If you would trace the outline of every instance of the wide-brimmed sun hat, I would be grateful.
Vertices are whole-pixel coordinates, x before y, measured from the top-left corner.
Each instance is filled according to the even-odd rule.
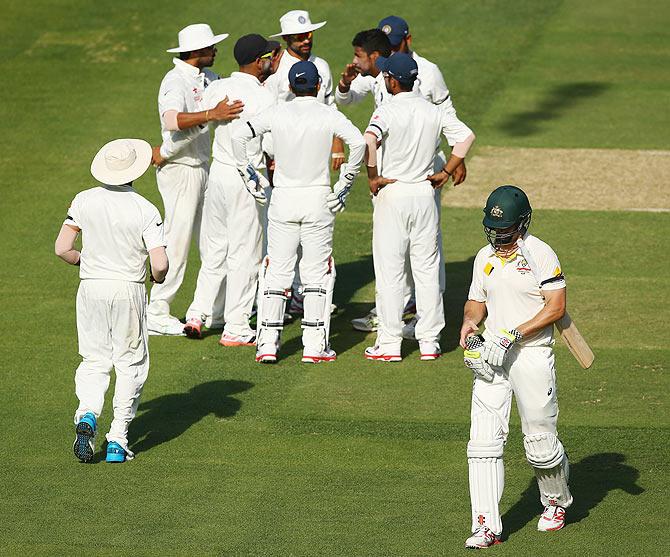
[[[190,52],[215,45],[225,39],[230,35],[226,33],[214,35],[211,27],[207,24],[192,24],[181,30],[178,34],[179,46],[166,50],[171,53]]]
[[[303,10],[292,10],[283,15],[280,19],[281,32],[270,36],[271,37],[277,37],[287,35],[291,35],[311,32],[326,25],[326,21],[316,23],[312,23],[308,12]]]
[[[142,176],[150,166],[152,155],[152,146],[144,140],[123,138],[110,141],[101,148],[95,156],[91,164],[91,173],[96,180],[107,185],[122,185],[132,182]]]

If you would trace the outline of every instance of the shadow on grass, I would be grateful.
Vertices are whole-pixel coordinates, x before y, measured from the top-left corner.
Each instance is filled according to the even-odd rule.
[[[566,515],[567,523],[576,523],[588,517],[591,510],[601,503],[610,491],[620,489],[631,495],[640,495],[645,490],[636,484],[640,474],[636,468],[625,464],[625,456],[620,453],[599,453],[588,456],[576,463],[570,463],[570,487],[574,500]],[[518,531],[534,519],[538,519],[541,509],[537,481],[533,478],[517,503],[507,511],[503,517],[503,540]]]
[[[132,451],[138,453],[147,451],[159,445],[179,437],[193,425],[211,413],[220,418],[227,418],[235,415],[239,410],[242,403],[232,396],[254,387],[252,382],[233,380],[218,380],[200,384],[183,393],[174,393],[161,396],[140,404],[139,411],[144,411],[131,424],[129,432],[129,445]]]
[[[518,112],[510,115],[498,126],[501,131],[512,137],[525,137],[539,133],[542,123],[557,119],[570,109],[583,100],[600,95],[609,88],[609,84],[598,82],[577,82],[555,86],[547,91],[544,98],[534,110]]]

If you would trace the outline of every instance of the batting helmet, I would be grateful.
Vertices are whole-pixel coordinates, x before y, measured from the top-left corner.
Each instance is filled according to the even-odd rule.
[[[528,198],[521,188],[511,185],[504,185],[495,189],[488,197],[484,211],[483,224],[488,241],[495,248],[512,243],[516,234],[523,236],[530,226],[532,209]]]

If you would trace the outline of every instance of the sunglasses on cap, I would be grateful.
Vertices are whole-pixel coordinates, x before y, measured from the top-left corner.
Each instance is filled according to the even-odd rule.
[[[258,57],[258,59],[269,59],[273,57],[274,53],[274,51],[271,51]]]

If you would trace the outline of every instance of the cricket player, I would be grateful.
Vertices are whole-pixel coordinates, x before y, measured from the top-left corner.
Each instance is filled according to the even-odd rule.
[[[376,198],[373,215],[373,254],[376,283],[376,304],[379,320],[376,345],[365,350],[365,359],[385,361],[400,361],[403,323],[405,260],[409,257],[416,290],[417,313],[421,316],[416,325],[416,338],[420,344],[421,360],[434,360],[441,355],[439,340],[444,323],[438,242],[439,210],[434,200],[434,188],[441,188],[463,161],[474,138],[473,132],[457,118],[454,110],[446,111],[424,99],[414,88],[418,73],[417,63],[410,55],[397,53],[388,58],[378,57],[376,61],[379,71],[383,72],[387,92],[392,98],[376,109],[365,132],[365,139],[368,146],[367,166],[370,191]],[[443,134],[454,148],[442,171],[434,173],[435,151]],[[379,174],[377,166],[377,147],[381,147],[383,176]]]
[[[565,510],[573,501],[568,485],[569,465],[566,453],[557,433],[558,403],[553,349],[553,324],[564,315],[566,304],[566,284],[558,258],[549,245],[528,233],[532,211],[527,195],[516,186],[506,185],[495,189],[486,200],[483,223],[489,244],[478,252],[474,262],[472,279],[460,334],[460,344],[465,349],[464,362],[474,373],[472,400],[470,439],[467,449],[472,517],[472,536],[465,541],[466,547],[479,548],[491,546],[500,538],[502,527],[499,504],[504,485],[503,449],[508,435],[511,401],[514,393],[521,421],[526,458],[534,469],[544,510],[537,525],[539,531],[556,531],[565,525]],[[475,335],[482,320],[486,326],[482,336]]]
[[[260,272],[256,362],[276,363],[286,303],[290,296],[298,247],[303,247],[300,268],[304,289],[303,362],[312,363],[335,360],[336,355],[329,345],[330,308],[335,276],[335,269],[332,253],[334,214],[344,209],[346,199],[360,166],[365,150],[365,143],[360,132],[343,114],[319,102],[320,78],[316,65],[310,61],[300,61],[289,69],[289,81],[294,100],[274,106],[248,121],[246,126],[239,126],[233,137],[233,146],[239,172],[246,175],[251,188],[262,194],[262,187],[250,164],[248,144],[255,138],[271,132],[274,144],[275,162],[274,187],[268,209],[268,251]],[[329,157],[333,135],[342,139],[349,147],[349,160],[340,168],[340,176],[332,191],[330,186]]]
[[[82,360],[76,371],[75,382],[79,404],[74,417],[76,428],[74,454],[85,463],[93,458],[97,421],[103,409],[104,397],[110,382],[112,366],[117,374],[113,402],[114,418],[107,436],[106,462],[122,462],[134,458],[127,441],[128,426],[135,416],[141,392],[149,370],[145,282],[147,254],[150,260],[152,282],[163,283],[168,269],[162,220],[156,207],[137,193],[131,183],[144,174],[150,164],[153,149],[147,142],[136,139],[117,139],[103,146],[91,163],[91,173],[102,185],[79,193],[73,199],[55,244],[55,253],[69,264],[80,266],[80,284],[77,295],[76,308],[79,349]],[[83,234],[81,253],[74,246],[79,232]]]
[[[231,140],[234,131],[259,113],[275,104],[274,95],[261,83],[271,74],[274,45],[258,34],[242,36],[235,44],[234,55],[240,69],[226,78],[215,81],[204,91],[204,108],[214,107],[225,98],[236,98],[244,103],[243,120],[214,123],[213,158],[204,202],[201,247],[202,262],[193,301],[186,314],[187,320],[184,330],[189,337],[200,338],[202,324],[211,318],[218,297],[225,296],[224,315],[225,326],[220,342],[224,346],[255,345],[255,333],[248,324],[255,296],[259,269],[262,255],[263,216],[265,197],[258,199],[246,189],[247,180],[238,173]],[[262,173],[265,169],[265,160],[261,138],[257,136],[246,145],[252,167]]]
[[[312,23],[308,12],[303,10],[291,10],[283,15],[280,19],[281,32],[271,36],[282,37],[286,44],[286,48],[279,61],[279,65],[273,75],[268,78],[266,85],[274,94],[278,103],[289,101],[295,97],[289,87],[288,73],[291,67],[299,61],[310,61],[315,64],[321,78],[321,85],[316,99],[336,110],[333,94],[333,81],[330,67],[326,61],[312,53],[314,32],[326,25],[327,22]],[[289,314],[303,314],[303,305],[299,267],[297,263],[293,287],[293,294],[289,306]],[[344,145],[341,139],[335,137],[332,144],[331,157],[333,171],[338,171],[345,159]]]
[[[168,50],[179,55],[173,59],[174,68],[165,75],[158,94],[158,105],[162,135],[162,146],[154,148],[152,161],[157,168],[156,179],[163,201],[165,213],[165,232],[168,242],[168,253],[172,266],[172,271],[166,281],[153,287],[148,312],[148,325],[150,334],[171,335],[182,335],[184,326],[177,318],[170,315],[170,306],[183,280],[192,237],[199,238],[204,192],[206,187],[210,154],[210,139],[208,121],[229,121],[238,117],[244,105],[239,101],[230,103],[225,99],[207,111],[202,103],[205,88],[219,77],[208,69],[214,62],[217,50],[214,46],[226,38],[227,34],[214,35],[208,24],[194,24],[179,31],[179,46]]]

